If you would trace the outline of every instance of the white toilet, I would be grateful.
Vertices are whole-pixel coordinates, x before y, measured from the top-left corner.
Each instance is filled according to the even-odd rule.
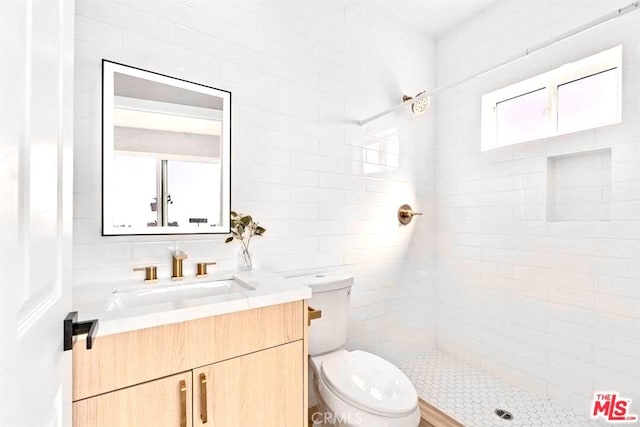
[[[350,293],[354,278],[343,274],[307,276],[300,278],[301,282],[310,287],[313,293],[308,305],[322,312],[321,318],[313,320],[309,332],[309,342],[310,364],[313,376],[311,380],[319,409],[311,418],[315,426],[364,427],[417,427],[420,421],[420,412],[418,406],[418,398],[415,388],[408,378],[395,366],[381,357],[362,351],[347,351],[341,347],[347,342],[347,333]]]

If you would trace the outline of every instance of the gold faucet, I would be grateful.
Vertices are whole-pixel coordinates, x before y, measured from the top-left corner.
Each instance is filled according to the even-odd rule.
[[[216,262],[199,262],[201,263],[197,263],[197,273],[195,277],[198,278],[204,278],[208,277],[207,266],[211,265],[215,265],[218,263]]]
[[[144,282],[147,283],[152,283],[157,282],[158,278],[157,277],[157,267],[155,266],[149,266],[145,267],[142,267],[134,268],[133,271],[145,271],[145,278]]]
[[[184,279],[183,272],[183,260],[188,258],[187,254],[180,250],[175,250],[172,254],[172,280],[176,281]]]

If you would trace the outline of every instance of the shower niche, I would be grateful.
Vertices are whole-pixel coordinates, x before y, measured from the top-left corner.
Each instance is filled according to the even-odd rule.
[[[547,162],[547,221],[552,222],[585,221],[611,221],[612,162],[611,148],[599,149],[548,157]]]

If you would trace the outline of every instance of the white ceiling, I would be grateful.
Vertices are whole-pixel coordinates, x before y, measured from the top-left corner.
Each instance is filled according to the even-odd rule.
[[[414,28],[431,36],[437,37],[458,26],[497,0],[395,0],[391,1],[387,0],[374,0],[381,8],[393,14]]]

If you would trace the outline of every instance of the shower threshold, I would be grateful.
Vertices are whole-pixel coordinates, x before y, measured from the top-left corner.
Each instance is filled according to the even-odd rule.
[[[420,398],[420,404],[424,419],[435,426],[502,427],[557,427],[600,426],[602,425],[554,401],[538,397],[527,391],[514,386],[455,358],[447,353],[440,351],[435,351],[400,363],[399,367],[413,382]]]

